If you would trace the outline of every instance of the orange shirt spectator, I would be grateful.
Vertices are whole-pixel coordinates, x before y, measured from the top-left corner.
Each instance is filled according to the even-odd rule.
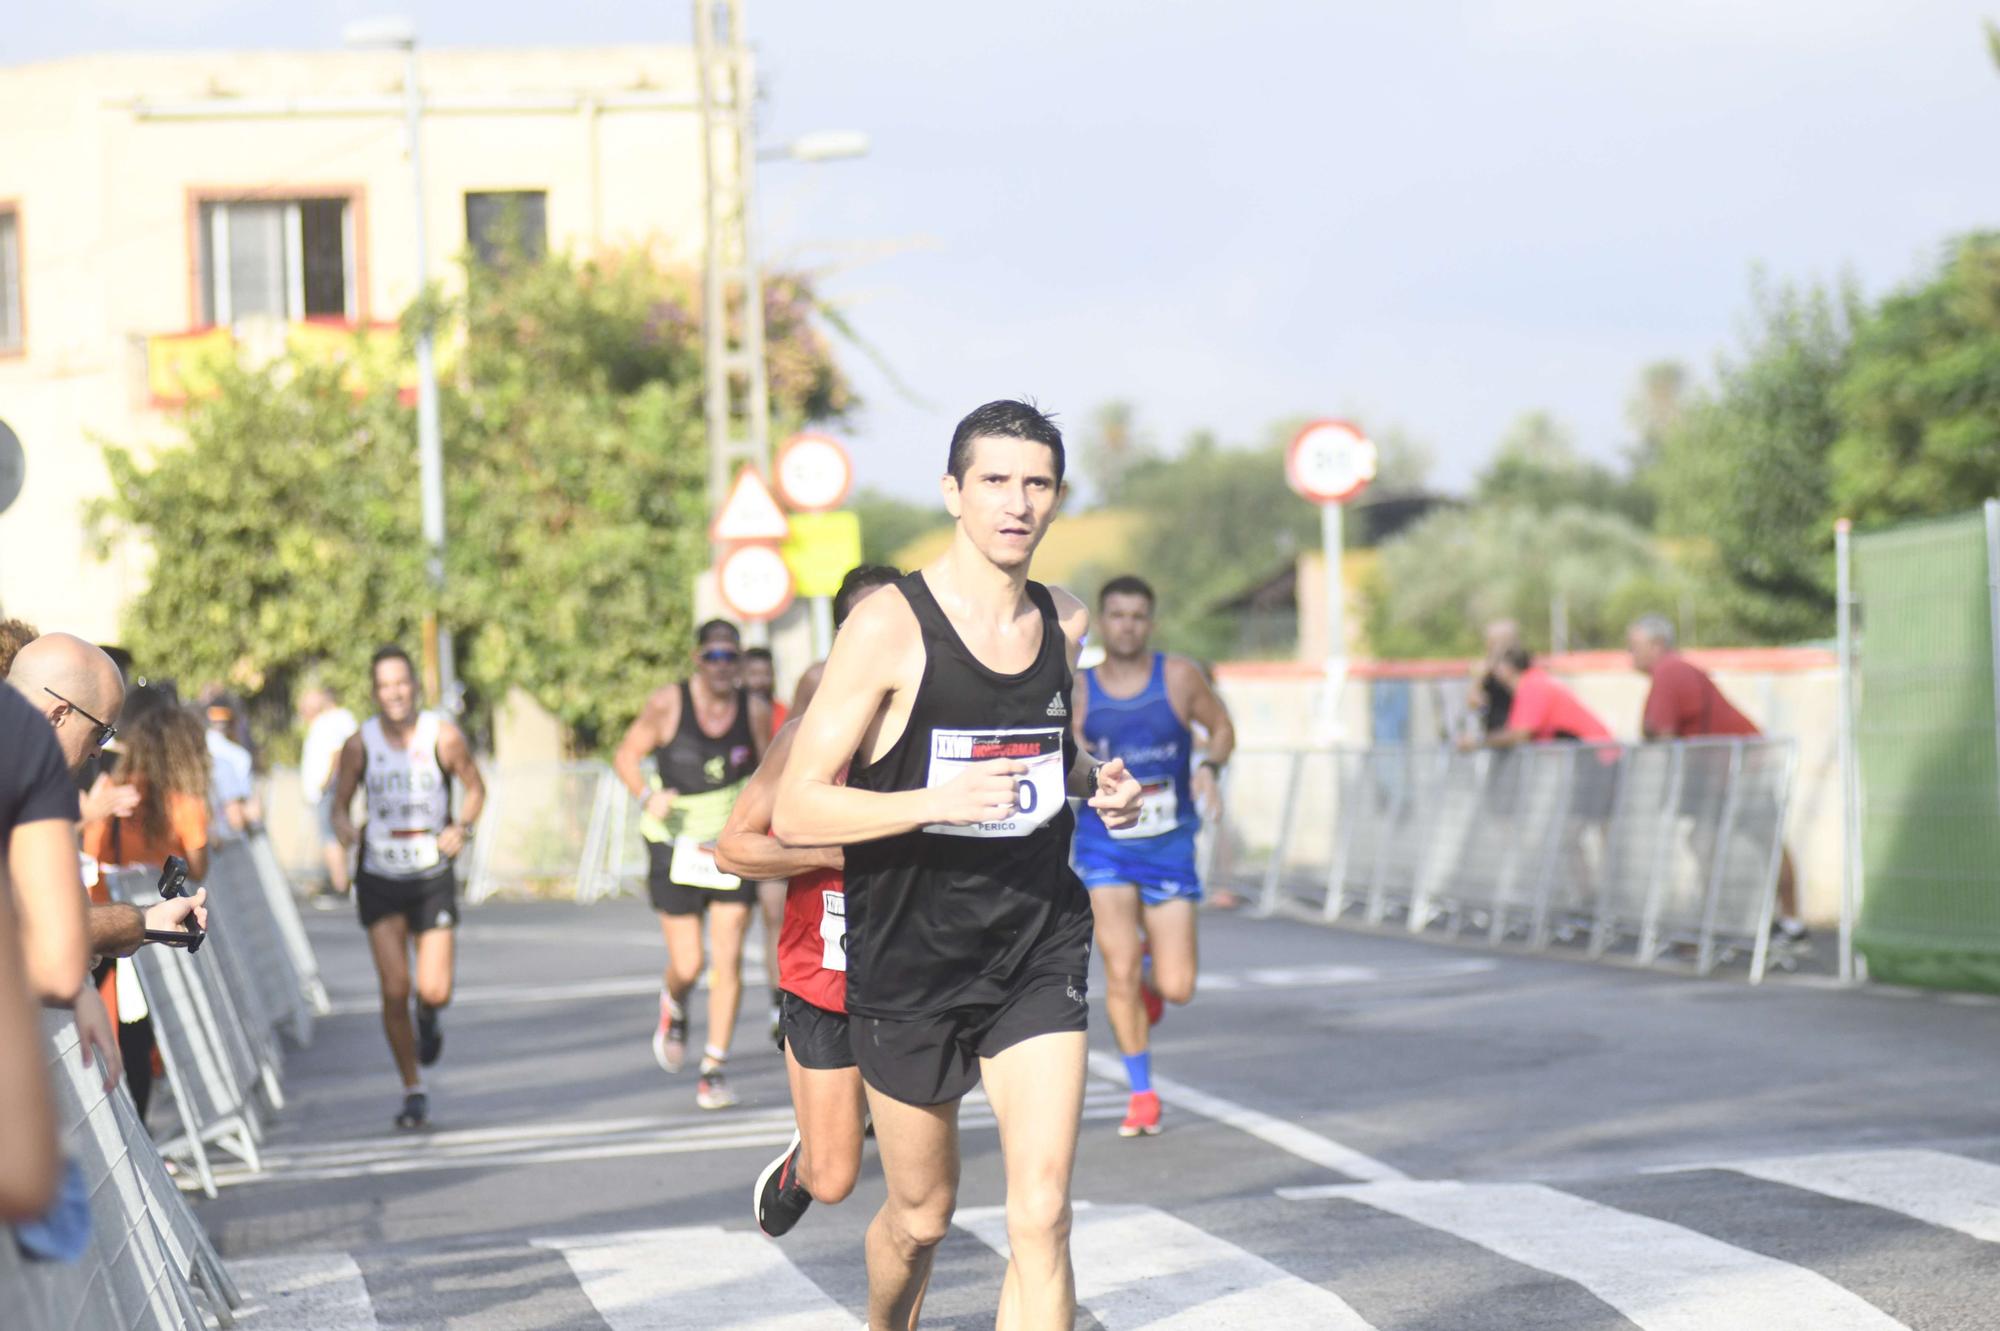
[[[144,816],[146,801],[133,814],[119,818],[108,818],[85,825],[83,843],[84,852],[106,865],[144,865],[158,869],[171,854],[188,860],[194,877],[205,877],[210,818],[206,800],[184,792],[169,792],[164,802],[164,826],[148,829]]]

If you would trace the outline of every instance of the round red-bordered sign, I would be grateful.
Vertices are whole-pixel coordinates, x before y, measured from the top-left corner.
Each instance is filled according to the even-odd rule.
[[[776,546],[763,543],[737,545],[725,554],[717,568],[716,583],[719,595],[733,616],[747,621],[762,622],[775,618],[788,608],[794,597],[793,575]]]
[[[1375,476],[1377,467],[1377,449],[1371,440],[1353,423],[1336,419],[1323,419],[1308,423],[1295,437],[1286,451],[1286,480],[1298,494],[1317,504],[1345,503],[1358,496]]]
[[[847,498],[853,484],[853,467],[847,451],[836,439],[824,434],[808,432],[791,436],[778,451],[773,472],[778,488],[788,507],[797,512],[822,512],[836,510]]]

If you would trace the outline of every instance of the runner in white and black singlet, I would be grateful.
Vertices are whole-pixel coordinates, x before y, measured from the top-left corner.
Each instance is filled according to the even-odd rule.
[[[703,1109],[723,1109],[738,1103],[726,1074],[726,1061],[741,1001],[741,956],[756,899],[755,888],[716,866],[713,847],[736,798],[761,757],[771,735],[770,705],[740,687],[740,632],[726,620],[710,620],[696,629],[693,673],[687,681],[655,691],[627,731],[613,758],[614,771],[644,807],[640,827],[649,851],[649,892],[669,954],[651,1048],[662,1069],[675,1074],[684,1066],[688,1037],[687,1002],[704,970],[703,924],[706,915],[711,964],[706,1042],[695,1085],[696,1104]],[[656,767],[649,781],[642,773],[641,761],[650,753]]]
[[[1003,400],[976,409],[954,431],[942,493],[957,526],[946,554],[858,607],[837,640],[779,783],[773,832],[788,845],[845,845],[849,1034],[873,1115],[889,1196],[868,1230],[870,1327],[902,1331],[915,1324],[935,1249],[949,1228],[958,1176],[958,1100],[982,1080],[998,1124],[1009,1178],[1064,1181],[1008,1198],[1010,1258],[997,1309],[999,1331],[1071,1326],[1075,1313],[1067,1196],[1085,1086],[1090,904],[1068,861],[1073,820],[1066,795],[1087,796],[1112,828],[1137,818],[1141,789],[1118,761],[1095,765],[1080,753],[1070,730],[1074,664],[1089,618],[1074,596],[1028,581],[1029,563],[1061,500],[1064,456],[1061,432],[1034,406]]]
[[[451,999],[454,976],[454,930],[458,921],[457,884],[453,861],[466,845],[485,802],[484,784],[463,732],[440,714],[421,711],[413,665],[403,648],[387,645],[373,654],[370,677],[378,710],[342,748],[336,771],[332,823],[342,845],[360,852],[352,887],[379,977],[385,1033],[403,1085],[403,1104],[395,1120],[399,1127],[417,1129],[428,1122],[428,1093],[419,1069],[437,1061],[443,1041],[438,1013]],[[357,832],[349,812],[356,789],[365,790],[366,822]],[[414,939],[417,1018],[412,1026],[410,946]],[[458,814],[451,813],[454,781],[460,793]]]

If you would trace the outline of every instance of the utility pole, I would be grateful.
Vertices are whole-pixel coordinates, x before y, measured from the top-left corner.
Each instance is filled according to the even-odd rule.
[[[770,424],[762,282],[753,244],[754,126],[755,90],[747,39],[745,0],[692,0],[703,134],[705,245],[703,280],[703,346],[706,432],[709,456],[709,512],[720,512],[736,473],[747,463],[768,477]],[[763,624],[752,624],[745,636],[761,641],[767,634]],[[719,566],[722,550],[712,549],[711,567]]]

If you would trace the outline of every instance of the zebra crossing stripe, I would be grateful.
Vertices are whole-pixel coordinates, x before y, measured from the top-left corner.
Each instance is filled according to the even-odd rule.
[[[245,1300],[235,1316],[248,1328],[310,1328],[314,1331],[379,1331],[368,1289],[354,1258],[343,1253],[232,1259],[227,1266]]]
[[[2000,1242],[2000,1165],[1934,1150],[1897,1149],[1719,1163],[1713,1167],[1899,1213],[1938,1227],[1951,1229],[1987,1242]]]
[[[731,1328],[737,1331],[861,1331],[862,1324],[793,1265],[776,1244],[758,1233],[710,1227],[688,1227],[560,1239],[536,1239],[533,1246],[560,1252],[609,1331],[682,1331],[686,1328]]]
[[[1391,1183],[1283,1188],[1278,1194],[1289,1199],[1343,1198],[1394,1214],[1478,1245],[1518,1263],[1574,1281],[1621,1312],[1644,1331],[1710,1331],[1719,1327],[1753,1327],[1760,1331],[1896,1331],[1904,1325],[1818,1273],[1742,1249],[1683,1227],[1598,1204],[1542,1185],[1404,1181]]]
[[[1144,1328],[1148,1331],[1244,1331],[1294,1327],[1328,1331],[1374,1331],[1371,1326],[1337,1295],[1171,1215],[1146,1206],[1076,1204],[1071,1244],[1078,1300],[1106,1328]],[[961,1210],[953,1221],[1004,1256],[1009,1252],[1004,1206]]]

